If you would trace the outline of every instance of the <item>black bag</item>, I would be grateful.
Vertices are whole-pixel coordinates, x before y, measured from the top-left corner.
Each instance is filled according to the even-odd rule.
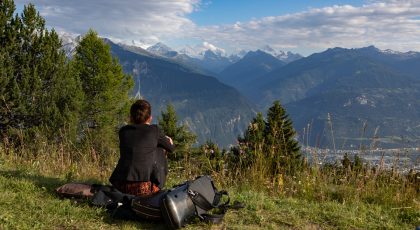
[[[162,190],[158,192],[158,193],[148,197],[136,197],[131,200],[131,208],[136,214],[136,215],[142,219],[157,221],[162,220],[162,215],[161,208],[160,208],[163,197],[167,195],[168,192],[166,190]]]
[[[176,229],[186,225],[190,220],[197,216],[200,220],[215,223],[219,223],[222,221],[230,200],[228,198],[226,202],[222,204],[220,202],[223,195],[225,195],[229,197],[227,191],[217,191],[210,176],[201,176],[192,181],[189,181],[176,187],[172,190],[163,198],[161,208],[163,217],[167,225],[172,228]],[[221,212],[221,214],[215,215],[207,214],[207,212],[217,207]]]

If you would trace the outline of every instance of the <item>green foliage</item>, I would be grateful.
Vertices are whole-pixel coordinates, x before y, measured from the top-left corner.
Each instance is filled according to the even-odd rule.
[[[45,139],[49,141],[61,142],[64,138],[74,141],[81,140],[85,143],[92,143],[97,150],[103,153],[104,147],[115,145],[116,129],[128,112],[129,99],[128,94],[133,84],[131,77],[122,73],[122,68],[116,59],[112,58],[109,47],[92,31],[88,32],[77,47],[74,59],[69,62],[62,48],[61,42],[56,32],[45,29],[45,21],[39,14],[32,4],[25,6],[22,14],[14,16],[15,6],[13,0],[0,1],[0,131],[2,135],[18,145],[27,144],[26,140]]]
[[[174,108],[171,104],[168,104],[166,110],[161,112],[161,117],[158,117],[158,121],[160,128],[164,131],[166,135],[174,139],[177,134],[179,127],[178,129],[177,123],[178,119]]]
[[[57,131],[65,129],[75,137],[75,128],[78,122],[78,110],[82,96],[79,83],[71,73],[67,65],[65,55],[61,49],[61,42],[55,30],[49,31],[45,28],[45,20],[41,17],[32,4],[25,6],[22,14],[13,17],[15,7],[13,1],[6,0],[0,2],[0,76],[0,130],[3,134],[12,133],[17,129],[22,129],[29,133],[35,133],[40,132],[49,137],[53,141],[58,139]]]
[[[347,169],[351,168],[351,165],[352,163],[349,158],[347,153],[345,153],[343,158],[342,163],[343,168]]]
[[[257,168],[255,170],[260,171],[263,175],[266,171],[270,176],[274,176],[285,173],[294,174],[302,168],[302,161],[299,144],[295,139],[295,131],[293,128],[291,119],[288,116],[285,110],[278,101],[275,101],[272,107],[269,108],[267,115],[267,120],[265,120],[262,114],[258,112],[257,116],[252,121],[244,134],[243,138],[237,138],[240,144],[238,149],[232,152],[239,152],[242,163],[247,167],[254,164]]]
[[[159,127],[163,130],[165,134],[173,139],[174,144],[176,148],[173,154],[167,155],[171,159],[180,159],[184,157],[187,157],[191,150],[191,146],[196,142],[196,136],[190,131],[188,129],[185,125],[177,125],[178,119],[174,107],[168,103],[166,111],[161,111],[161,117],[158,117],[158,123]]]
[[[199,147],[199,154],[203,156],[202,160],[206,162],[207,163],[204,168],[208,168],[208,170],[204,173],[209,174],[210,174],[214,172],[216,173],[220,173],[224,174],[225,167],[227,162],[227,157],[228,155],[226,150],[224,149],[220,149],[218,145],[210,140],[209,140],[204,144]]]
[[[279,101],[275,101],[272,107],[269,108],[267,115],[267,124],[268,128],[267,143],[270,145],[275,146],[274,150],[283,152],[289,159],[286,159],[292,161],[296,158],[300,157],[299,149],[299,144],[294,138],[296,133],[293,127],[292,122],[287,113],[285,109],[281,106]]]
[[[248,145],[254,149],[258,150],[262,150],[263,145],[266,140],[265,139],[267,135],[267,128],[268,128],[263,116],[262,113],[257,113],[257,116],[253,119],[251,123],[248,127],[244,135],[244,139],[240,141],[242,142],[246,141]]]
[[[122,68],[117,59],[112,57],[110,51],[110,47],[91,29],[82,39],[76,49],[71,65],[74,73],[81,82],[83,92],[86,99],[83,103],[81,116],[82,120],[82,129],[87,138],[94,142],[97,147],[101,147],[103,143],[114,142],[116,137],[115,132],[117,126],[128,113],[128,107],[130,103],[129,96],[129,92],[133,85],[133,81],[131,77],[123,73]]]
[[[343,169],[348,172],[361,173],[363,169],[365,172],[367,169],[367,168],[363,163],[361,158],[360,158],[357,153],[354,157],[354,161],[352,161],[349,157],[347,153],[345,153],[342,160],[341,161]]]
[[[359,172],[364,168],[362,160],[357,153],[354,158],[353,170]]]

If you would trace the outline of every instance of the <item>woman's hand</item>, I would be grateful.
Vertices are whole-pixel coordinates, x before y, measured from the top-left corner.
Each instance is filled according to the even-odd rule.
[[[172,146],[173,144],[173,140],[168,136],[165,137],[168,138],[170,143],[171,143]]]

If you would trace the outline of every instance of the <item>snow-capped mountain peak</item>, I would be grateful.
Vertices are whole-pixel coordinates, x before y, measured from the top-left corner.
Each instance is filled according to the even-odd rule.
[[[361,51],[361,52],[370,54],[371,55],[380,55],[386,57],[386,56],[391,57],[397,58],[402,60],[404,59],[408,59],[413,58],[420,57],[420,53],[418,52],[411,51],[405,52],[397,51],[389,49],[382,50],[372,45],[371,46],[360,48],[352,48],[355,50]]]
[[[398,55],[404,57],[411,57],[420,56],[420,53],[418,52],[410,51],[406,52],[402,52],[389,49],[384,49],[386,50],[379,50],[379,52],[390,55]]]
[[[178,51],[179,53],[184,54],[188,56],[196,58],[200,56],[198,51],[193,47],[189,45],[187,45],[185,46]]]
[[[276,50],[270,46],[268,45],[266,45],[259,49],[262,51],[266,53],[270,54],[275,57],[280,56],[282,56],[286,55],[284,51],[280,50]]]
[[[296,54],[289,51],[286,52],[281,50],[277,50],[268,45],[266,45],[259,49],[260,50],[273,56],[284,62],[288,63],[296,60],[301,58],[303,57],[299,54]]]
[[[159,53],[173,51],[173,49],[172,49],[163,43],[161,42],[159,42],[147,48],[147,50],[151,52],[155,52]]]
[[[76,46],[78,45],[82,38],[82,36],[78,34],[71,33],[62,31],[58,31],[57,33],[62,42],[62,48],[64,51],[67,57],[72,57],[73,53],[74,54]]]
[[[178,55],[178,52],[174,51],[173,49],[161,42],[159,42],[154,45],[147,48],[146,50],[156,55],[157,55],[165,57],[170,57],[170,58],[174,57]]]
[[[213,54],[220,57],[226,57],[226,52],[225,50],[214,45],[208,42],[203,42],[202,44],[194,46],[190,46],[188,45],[182,48],[178,51],[179,53],[188,55],[189,56],[195,58],[202,59],[207,55],[213,55]]]

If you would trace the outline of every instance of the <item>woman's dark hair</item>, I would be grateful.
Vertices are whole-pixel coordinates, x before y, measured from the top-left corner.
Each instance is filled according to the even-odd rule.
[[[144,123],[150,118],[151,114],[151,107],[150,103],[145,100],[138,100],[134,102],[130,109],[131,121],[136,124],[142,124]]]

